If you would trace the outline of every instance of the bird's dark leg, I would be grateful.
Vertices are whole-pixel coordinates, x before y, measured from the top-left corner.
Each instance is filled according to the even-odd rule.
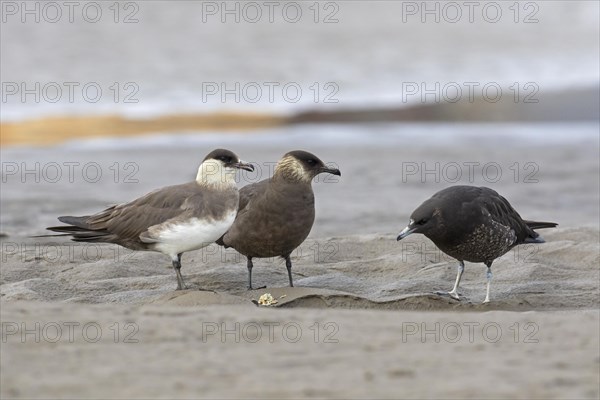
[[[177,290],[183,290],[187,289],[180,271],[181,267],[181,258],[182,254],[181,253],[177,255],[177,259],[173,259],[173,268],[174,268],[177,275],[177,281],[178,283]],[[215,291],[210,289],[198,288],[199,291],[206,291],[216,293]]]
[[[458,300],[459,300],[459,296],[457,291],[462,275],[464,271],[464,261],[459,261],[459,262],[456,279],[453,289],[449,292],[448,293],[450,296]]]
[[[177,277],[177,284],[178,282],[177,290],[183,290],[185,289],[185,285],[180,271],[181,267],[181,253],[177,254],[177,258],[172,260],[174,270],[175,270]]]
[[[492,262],[487,262],[489,263],[486,263],[487,268],[487,272],[486,276],[487,278],[487,282],[486,297],[483,303],[489,303],[490,301],[490,286],[492,278],[492,273],[491,268]]]
[[[252,271],[253,267],[252,258],[250,257],[248,257],[247,265],[248,271],[248,290],[253,290],[252,283]],[[256,289],[261,289],[266,288],[266,286],[262,286]]]
[[[247,259],[248,278],[248,290],[252,290],[253,289],[252,284],[252,270],[253,266],[252,259],[253,258],[249,257]]]
[[[295,286],[293,285],[292,272],[291,274],[292,265],[291,260],[289,255],[285,256],[286,266],[288,273],[290,287],[291,287]]]

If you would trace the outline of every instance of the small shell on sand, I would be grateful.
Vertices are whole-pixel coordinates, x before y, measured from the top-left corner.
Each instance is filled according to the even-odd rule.
[[[278,303],[279,302],[275,299],[273,297],[270,293],[266,293],[262,295],[261,295],[258,301],[258,304],[264,306],[270,306]]]

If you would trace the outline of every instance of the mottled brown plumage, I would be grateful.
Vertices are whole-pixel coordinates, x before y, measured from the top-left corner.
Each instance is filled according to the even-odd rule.
[[[485,302],[489,302],[489,289],[491,278],[491,266],[494,260],[504,254],[517,245],[528,243],[543,243],[544,241],[534,229],[557,227],[557,223],[525,221],[506,199],[493,190],[485,187],[463,186],[453,186],[440,191],[427,200],[412,213],[409,224],[398,237],[398,241],[412,233],[421,233],[433,241],[440,250],[459,261],[459,269],[454,289],[448,294],[458,299],[457,289],[464,269],[464,261],[485,263],[488,269],[488,283]]]
[[[314,197],[311,182],[316,175],[322,173],[341,174],[338,169],[328,168],[314,155],[304,151],[293,151],[288,153],[278,162],[273,177],[244,187],[240,191],[240,200],[238,213],[232,226],[217,243],[228,247],[232,247],[248,258],[248,288],[252,290],[252,258],[264,258],[280,256],[286,260],[290,286],[293,286],[290,255],[309,235],[315,218]]]

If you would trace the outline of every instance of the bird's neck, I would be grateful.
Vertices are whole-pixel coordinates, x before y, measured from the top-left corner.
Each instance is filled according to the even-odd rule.
[[[224,189],[231,188],[236,186],[235,177],[235,171],[231,171],[223,167],[221,163],[211,160],[207,160],[200,165],[196,178],[196,182],[199,186],[214,189]]]
[[[277,164],[274,171],[273,180],[281,182],[281,181],[289,183],[304,184],[310,185],[313,177],[306,173],[301,164],[294,158],[289,156],[281,159]]]
[[[290,174],[284,172],[274,174],[272,179],[274,182],[291,184],[300,185],[305,185],[311,187],[312,180],[304,177],[300,177],[292,173]]]

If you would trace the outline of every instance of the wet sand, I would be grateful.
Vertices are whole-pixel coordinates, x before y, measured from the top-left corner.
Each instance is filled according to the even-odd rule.
[[[0,146],[19,145],[46,146],[71,140],[96,138],[137,136],[168,131],[178,132],[219,130],[224,132],[236,130],[250,130],[263,129],[283,124],[283,118],[275,115],[266,115],[245,113],[216,113],[205,115],[201,114],[169,115],[151,118],[133,119],[115,115],[49,117],[23,121],[5,122],[1,127]]]
[[[422,104],[405,104],[401,106],[376,107],[360,106],[327,110],[310,108],[294,113],[255,113],[227,112],[172,114],[142,118],[134,118],[116,115],[90,115],[49,117],[20,121],[6,121],[1,124],[0,146],[23,145],[46,146],[73,140],[113,137],[118,138],[170,132],[176,134],[184,132],[220,132],[247,131],[254,132],[277,127],[301,124],[313,124],[330,123],[337,124],[419,122],[541,122],[598,121],[598,109],[600,105],[599,86],[543,92],[530,104],[521,98],[518,102],[510,99],[492,103],[481,98],[454,103]]]

